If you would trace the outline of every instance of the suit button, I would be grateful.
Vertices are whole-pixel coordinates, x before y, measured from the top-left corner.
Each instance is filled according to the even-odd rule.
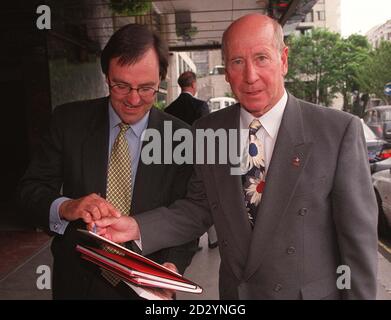
[[[218,208],[218,205],[215,203],[212,204],[212,209],[215,210],[219,209]]]
[[[281,291],[282,287],[282,285],[280,284],[276,284],[275,288],[274,286],[274,291],[277,292]]]
[[[292,247],[287,248],[287,254],[294,254],[296,251],[295,247],[292,246]]]
[[[299,213],[300,216],[305,216],[307,214],[308,210],[307,208],[301,208],[298,213]]]

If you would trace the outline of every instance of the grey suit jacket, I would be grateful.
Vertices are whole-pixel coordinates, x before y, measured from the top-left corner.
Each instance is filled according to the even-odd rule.
[[[377,243],[377,206],[372,186],[362,128],[359,119],[347,113],[309,104],[289,95],[267,176],[263,197],[258,209],[256,224],[252,231],[247,218],[240,176],[230,175],[230,165],[195,165],[195,171],[189,183],[186,199],[177,201],[168,208],[160,208],[136,217],[139,224],[145,253],[154,251],[162,247],[182,243],[201,234],[214,222],[217,231],[221,258],[220,275],[220,298],[228,299],[376,299]],[[229,129],[239,128],[240,106],[237,104],[203,118],[194,124],[196,128]],[[351,273],[351,289],[339,290],[336,285],[338,276],[347,276],[346,271],[338,275],[337,268],[341,265],[349,266]],[[155,237],[152,231],[159,218],[159,237]],[[298,167],[292,160],[299,157]]]

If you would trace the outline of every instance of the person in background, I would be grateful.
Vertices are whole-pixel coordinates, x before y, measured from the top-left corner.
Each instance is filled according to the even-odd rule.
[[[190,71],[186,71],[180,75],[178,79],[178,84],[181,89],[181,93],[176,100],[173,101],[164,111],[174,116],[191,125],[198,119],[210,113],[208,106],[206,102],[195,97],[197,90],[197,85],[196,76],[194,72]]]

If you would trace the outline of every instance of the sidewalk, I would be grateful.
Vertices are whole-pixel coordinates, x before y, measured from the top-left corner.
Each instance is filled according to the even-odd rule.
[[[50,251],[50,240],[47,238],[43,245],[32,255],[26,260],[14,267],[13,270],[2,276],[0,275],[0,299],[17,300],[15,299],[23,300],[27,299],[34,300],[51,300],[51,290],[39,290],[36,285],[39,274],[37,274],[37,268],[42,265],[52,266],[52,259]],[[209,249],[207,243],[207,238],[205,234],[200,240],[200,245],[204,248],[194,256],[192,264],[186,271],[185,276],[190,278],[201,285],[204,290],[203,294],[199,295],[180,293],[177,296],[179,300],[218,300],[218,269],[220,261],[218,249]],[[378,300],[391,300],[391,264],[379,253],[378,298]]]

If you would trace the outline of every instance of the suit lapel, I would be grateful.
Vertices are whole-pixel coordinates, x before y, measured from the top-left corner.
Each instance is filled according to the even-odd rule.
[[[257,214],[257,218],[250,245],[244,278],[247,279],[255,272],[261,263],[266,250],[268,250],[272,239],[276,232],[278,225],[283,218],[292,196],[301,173],[309,157],[312,143],[305,140],[300,106],[299,103],[293,96],[289,95],[287,105],[285,109],[266,179],[266,184],[262,199]],[[299,158],[299,163],[294,159]]]
[[[232,239],[232,243],[238,246],[242,255],[236,258],[242,262],[238,265],[243,265],[247,258],[247,254],[251,239],[251,228],[247,218],[242,186],[241,175],[231,175],[231,169],[233,166],[229,163],[227,164],[218,164],[213,166],[215,177],[215,181],[219,197],[219,202],[222,208],[222,212],[225,214],[225,218],[228,222],[231,230]],[[232,108],[231,115],[226,117],[224,120],[224,129],[236,129],[240,128],[240,106],[239,104]],[[239,278],[243,270],[233,270]]]
[[[96,115],[94,119],[92,119],[90,129],[86,138],[82,146],[82,153],[83,179],[85,186],[85,190],[87,194],[94,192],[105,196],[106,192],[106,180],[108,160],[109,128],[108,103],[108,99],[102,99],[102,102],[96,106]]]
[[[152,181],[156,180],[157,175],[162,174],[161,166],[157,165],[147,165],[143,163],[140,159],[138,164],[136,178],[133,186],[132,209],[132,213],[136,214],[146,210],[145,209],[146,205],[143,203],[146,201],[150,202],[150,198],[145,195],[154,194],[153,189],[155,185]],[[158,111],[154,108],[151,108],[149,117],[148,122],[147,129],[153,128],[157,130],[162,133],[164,126],[163,122],[159,115]],[[148,142],[143,140],[142,145],[141,151]],[[161,133],[162,138],[165,136]]]

